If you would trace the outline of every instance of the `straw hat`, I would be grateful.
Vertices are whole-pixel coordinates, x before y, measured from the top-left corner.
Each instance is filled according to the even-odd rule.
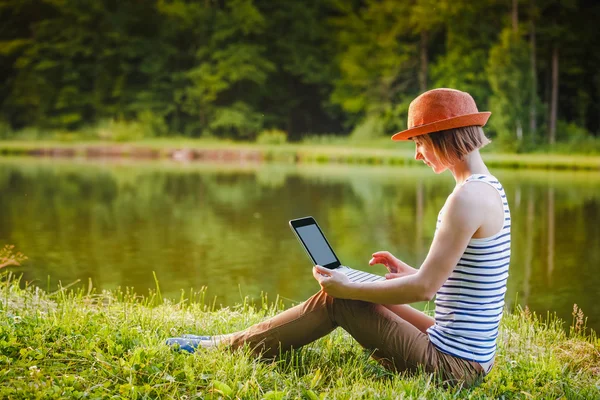
[[[409,107],[408,116],[408,129],[397,133],[392,136],[392,140],[397,141],[410,140],[411,137],[427,134],[433,132],[446,130],[454,128],[477,125],[484,126],[492,112],[479,112],[474,100],[468,93],[452,89],[442,88],[428,91],[422,94],[412,101]]]

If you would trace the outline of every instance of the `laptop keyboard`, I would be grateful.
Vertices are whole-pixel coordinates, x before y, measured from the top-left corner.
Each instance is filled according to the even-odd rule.
[[[351,282],[368,282],[381,281],[385,280],[385,277],[353,269],[346,267],[342,267],[344,268],[342,272],[349,278]]]

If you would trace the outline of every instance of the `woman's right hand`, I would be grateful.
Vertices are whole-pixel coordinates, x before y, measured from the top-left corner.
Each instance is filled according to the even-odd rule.
[[[392,279],[397,278],[402,276],[411,275],[417,272],[417,270],[411,267],[394,256],[390,252],[386,251],[380,251],[373,253],[373,254],[371,259],[368,264],[371,265],[382,264],[388,269],[389,273],[385,275],[386,279]]]

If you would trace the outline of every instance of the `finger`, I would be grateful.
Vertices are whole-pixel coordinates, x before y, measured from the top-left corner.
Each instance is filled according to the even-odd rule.
[[[313,269],[313,274],[315,277],[321,284],[331,277],[331,272],[324,268],[319,266],[315,266]]]
[[[312,273],[313,271],[313,277],[320,283],[323,277],[318,271],[316,267],[313,267]]]
[[[315,265],[314,267],[317,271],[318,273],[327,277],[331,276],[333,273],[333,271],[319,265]]]
[[[319,271],[317,268],[316,264],[313,268],[313,275],[318,281],[323,276]]]
[[[379,256],[380,257],[390,257],[391,255],[392,254],[388,251],[380,251],[373,253],[372,256],[375,257]]]
[[[387,266],[387,265],[389,261],[387,258],[376,256],[378,257],[374,257],[369,261],[369,265],[382,264]]]

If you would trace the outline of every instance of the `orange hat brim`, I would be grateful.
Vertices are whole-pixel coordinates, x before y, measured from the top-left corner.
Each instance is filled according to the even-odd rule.
[[[487,122],[492,112],[479,112],[479,113],[463,115],[438,121],[431,123],[422,125],[396,133],[390,138],[394,141],[405,141],[409,140],[413,137],[439,131],[468,126],[484,126]]]

